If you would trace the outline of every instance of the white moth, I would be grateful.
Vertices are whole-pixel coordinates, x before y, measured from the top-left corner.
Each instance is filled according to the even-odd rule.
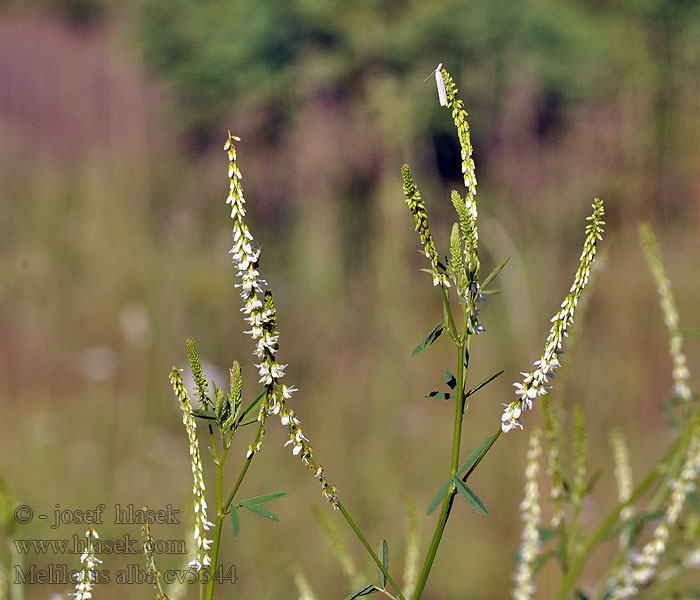
[[[437,88],[440,104],[442,106],[447,107],[448,103],[445,85],[443,77],[441,72],[442,66],[441,62],[437,67],[434,72]]]

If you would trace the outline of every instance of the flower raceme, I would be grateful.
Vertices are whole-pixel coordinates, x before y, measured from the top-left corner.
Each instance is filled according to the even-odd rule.
[[[250,458],[262,448],[265,421],[268,415],[278,415],[282,424],[288,428],[289,438],[285,445],[291,445],[293,454],[300,457],[305,466],[319,479],[324,497],[337,509],[337,489],[327,481],[323,467],[315,462],[309,441],[303,433],[299,419],[287,403],[297,389],[280,383],[287,365],[276,362],[275,355],[279,348],[279,334],[276,329],[276,312],[271,291],[262,291],[267,282],[260,278],[258,268],[261,250],[253,245],[254,239],[244,220],[246,212],[241,182],[242,176],[237,164],[237,153],[235,143],[241,139],[230,134],[224,147],[229,159],[229,193],[226,203],[231,205],[231,217],[233,221],[233,236],[234,244],[230,252],[240,280],[235,286],[240,288],[243,305],[241,309],[250,327],[245,333],[251,336],[255,344],[254,354],[261,361],[257,364],[260,383],[266,387],[257,418],[261,425],[260,432],[255,442],[248,447],[247,458]]]
[[[601,199],[596,199],[593,204],[593,213],[586,219],[590,222],[586,227],[586,238],[573,284],[568,294],[562,303],[560,309],[551,320],[552,326],[541,358],[534,363],[535,370],[528,372],[522,372],[523,380],[514,384],[518,399],[506,405],[502,417],[501,427],[504,433],[516,427],[523,429],[520,417],[522,413],[532,408],[533,401],[546,394],[550,388],[547,384],[553,379],[555,370],[560,366],[559,358],[564,337],[568,336],[567,328],[575,322],[573,318],[576,307],[590,276],[590,272],[596,253],[598,241],[602,240],[604,207]]]

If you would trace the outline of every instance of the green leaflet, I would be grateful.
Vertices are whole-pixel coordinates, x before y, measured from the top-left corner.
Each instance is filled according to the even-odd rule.
[[[476,513],[483,515],[489,514],[482,502],[478,497],[462,480],[455,476],[453,480],[459,493],[472,508]]]
[[[248,425],[257,421],[258,412],[258,408],[261,402],[265,395],[265,392],[262,392],[245,410],[240,417],[238,422],[238,426]]]
[[[440,323],[433,329],[419,345],[415,348],[411,354],[411,356],[418,354],[434,343],[438,339],[442,333],[444,329],[444,325]]]
[[[346,597],[345,600],[353,600],[362,596],[368,595],[376,591],[380,591],[380,588],[378,588],[373,584],[368,584],[362,588]]]
[[[275,514],[268,510],[256,504],[247,504],[245,500],[239,505],[263,517],[276,522],[279,522],[279,518]]]
[[[483,288],[487,286],[500,272],[509,260],[510,257],[506,257],[495,267],[483,281],[480,287]]]
[[[238,513],[237,507],[233,507],[231,511],[231,516],[233,536],[237,537],[240,531],[240,521]]]
[[[448,491],[450,486],[450,480],[440,488],[426,511],[426,515],[430,515],[437,507],[444,498]]]
[[[287,495],[286,492],[276,492],[247,499],[241,502],[239,505],[267,519],[279,522],[279,518],[275,514],[259,505],[261,504],[274,501]]]
[[[491,440],[491,436],[487,436],[482,442],[470,455],[467,459],[461,466],[457,472],[457,477],[461,477],[473,464],[486,447]]]
[[[456,398],[453,394],[447,392],[443,392],[433,391],[425,395],[426,398],[438,398],[447,400]]]
[[[388,546],[387,541],[383,539],[380,543],[378,551],[378,555],[385,569],[388,573]],[[386,576],[380,569],[379,572],[380,586],[382,589],[386,588],[387,580]]]
[[[274,501],[283,497],[286,496],[286,492],[277,492],[264,495],[253,497],[245,500],[241,504],[245,503],[250,504],[261,504]]]
[[[476,386],[467,392],[465,397],[468,397],[474,394],[489,383],[499,376],[505,372],[502,370],[493,374],[481,382]]]

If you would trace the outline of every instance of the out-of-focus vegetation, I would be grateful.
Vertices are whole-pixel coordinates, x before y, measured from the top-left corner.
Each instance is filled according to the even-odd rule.
[[[552,314],[575,269],[584,217],[595,194],[606,199],[608,261],[597,282],[564,390],[564,404],[583,403],[603,477],[597,485],[615,495],[606,430],[612,424],[628,429],[634,463],[646,468],[656,456],[654,439],[665,434],[661,401],[670,389],[670,361],[654,288],[636,244],[635,228],[641,217],[651,222],[660,239],[684,324],[697,329],[700,241],[700,4],[691,1],[421,2],[298,0],[294,2],[158,0],[5,0],[0,5],[0,395],[3,411],[0,469],[19,500],[50,513],[54,505],[85,509],[100,502],[189,508],[188,451],[167,376],[188,335],[197,338],[201,355],[225,372],[235,357],[253,372],[227,253],[230,245],[223,144],[227,128],[241,136],[240,159],[251,218],[263,247],[261,265],[276,294],[281,338],[280,357],[297,388],[296,406],[316,451],[347,504],[378,537],[400,529],[406,497],[425,507],[444,477],[432,468],[433,453],[448,452],[450,442],[436,437],[448,408],[422,398],[441,379],[442,346],[411,360],[408,353],[439,318],[439,302],[427,295],[410,216],[403,205],[399,165],[410,158],[445,245],[450,217],[449,188],[460,185],[458,147],[448,115],[439,110],[433,81],[422,81],[440,61],[455,75],[470,116],[478,176],[482,261],[487,271],[505,255],[513,256],[500,281],[504,293],[490,299],[482,314],[489,336],[475,340],[472,368],[483,376],[504,367],[507,374],[471,403],[464,444],[473,446],[494,428],[515,379],[541,349]],[[337,589],[342,580],[303,501],[323,503],[314,484],[283,448],[284,432],[273,429],[251,485],[270,480],[290,494],[279,524],[245,522],[239,547],[226,559],[239,567],[231,597],[289,597],[293,563],[303,569],[316,591]],[[506,597],[520,526],[517,510],[527,440],[514,432],[487,458],[500,478],[472,482],[492,515],[456,514],[425,598],[474,597]],[[112,586],[101,597],[147,597],[148,589]],[[189,537],[185,526],[151,531],[155,537]],[[697,389],[697,341],[686,348]],[[124,527],[106,525],[102,537],[121,537]],[[593,520],[605,507],[590,505],[581,518]],[[47,586],[26,589],[26,597],[46,597]],[[53,532],[38,526],[25,536],[52,537]],[[112,556],[112,569],[134,557]],[[400,557],[403,539],[388,539]],[[168,557],[162,567],[179,567],[178,557]]]

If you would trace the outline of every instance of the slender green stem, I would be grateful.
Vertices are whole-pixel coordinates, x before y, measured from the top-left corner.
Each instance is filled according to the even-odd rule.
[[[217,513],[213,538],[211,562],[208,582],[206,586],[206,600],[212,600],[214,588],[216,568],[217,568],[223,524],[225,518],[230,511],[230,506],[237,492],[240,487],[254,457],[254,453],[247,457],[243,465],[240,473],[235,485],[225,503],[223,501],[223,466],[231,444],[224,441],[221,455],[216,462],[217,472],[217,498],[216,507]],[[264,425],[260,424],[254,443],[255,444],[259,439]],[[203,585],[200,583],[200,599],[202,599],[202,593]]]
[[[414,592],[413,600],[418,600],[421,596],[424,589],[442,537],[449,516],[456,491],[453,485],[448,492],[443,503],[439,519],[431,541],[421,573]]]
[[[457,346],[458,354],[457,359],[458,363],[457,370],[457,398],[455,404],[455,416],[449,481],[453,481],[459,467],[459,456],[464,410],[465,395],[464,388],[466,371],[465,358],[465,343],[461,338]],[[418,600],[423,592],[429,575],[451,511],[456,490],[452,482],[450,488],[444,499],[440,515],[414,592],[413,599]],[[448,307],[448,312],[452,326],[455,326]]]
[[[254,453],[247,457],[237,480],[225,503],[222,505],[222,513],[227,514],[230,512],[230,507],[237,492],[240,487],[254,457],[256,453]],[[261,422],[253,445],[256,445],[260,438],[261,433],[263,429],[263,425]]]
[[[398,586],[390,575],[388,571],[384,566],[382,562],[374,551],[365,537],[359,529],[341,502],[338,501],[337,505],[341,513],[359,539],[374,561],[379,569],[383,574],[394,589],[398,595],[399,600],[406,600]]]
[[[221,535],[223,522],[225,515],[222,510],[223,492],[223,466],[227,449],[224,449],[221,458],[217,463],[217,500],[216,504],[217,512],[212,551],[209,578],[207,585],[206,600],[212,600],[214,588],[215,574],[218,562]]]

